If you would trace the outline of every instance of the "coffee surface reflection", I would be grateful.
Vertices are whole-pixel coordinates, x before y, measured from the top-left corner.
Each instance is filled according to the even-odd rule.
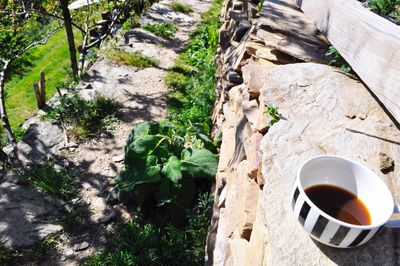
[[[342,221],[348,223],[356,225],[371,225],[371,217],[369,211],[365,205],[357,196],[350,192],[344,189],[331,185],[327,185],[317,185],[309,187],[305,191],[306,194],[313,203],[320,209],[324,212],[332,217]]]

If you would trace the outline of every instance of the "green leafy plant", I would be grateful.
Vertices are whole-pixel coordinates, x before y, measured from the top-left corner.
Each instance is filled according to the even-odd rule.
[[[271,116],[271,120],[269,121],[269,125],[271,126],[278,122],[280,120],[281,116],[279,112],[278,113],[278,108],[271,104],[267,106],[267,110],[263,113],[265,114],[269,114],[267,115]]]
[[[117,101],[98,94],[95,96],[93,100],[86,100],[74,92],[73,94],[67,95],[63,95],[60,99],[60,104],[48,113],[49,118],[60,120],[63,123],[70,128],[69,133],[73,136],[79,138],[87,138],[96,137],[101,133],[111,133],[113,129],[113,126],[117,120],[118,110],[118,105]]]
[[[352,70],[348,63],[346,62],[334,46],[330,46],[325,54],[325,56],[332,57],[332,58],[328,64],[331,65],[340,66],[341,70],[346,73],[348,73]]]
[[[389,16],[394,17],[399,15],[396,9],[397,6],[400,5],[400,1],[398,0],[368,0],[368,5],[371,9],[372,10],[380,14]]]
[[[159,124],[155,123],[143,122],[136,125],[129,136],[125,150],[125,170],[121,173],[117,179],[118,188],[123,192],[132,193],[133,198],[140,208],[147,201],[155,201],[157,206],[162,206],[165,204],[173,204],[178,207],[185,208],[189,207],[192,203],[196,193],[195,188],[195,179],[207,179],[212,180],[216,172],[217,164],[217,158],[212,152],[206,149],[201,149],[186,147],[184,138],[180,137],[179,129],[170,122],[166,121]],[[186,193],[178,192],[184,189]]]
[[[21,174],[28,180],[37,188],[41,191],[46,193],[52,196],[65,200],[69,200],[77,196],[77,189],[75,185],[73,180],[74,176],[66,170],[56,170],[53,164],[47,163],[43,165],[34,165],[28,169],[25,169]]]
[[[180,12],[186,14],[192,12],[192,8],[187,4],[182,3],[174,1],[170,4],[170,7],[175,11]]]
[[[130,52],[126,51],[123,49],[119,48],[114,45],[108,48],[103,52],[105,57],[110,59],[119,65],[127,65],[136,67],[141,68],[145,68],[153,66],[155,66],[158,64],[158,60],[153,57],[146,56],[141,53],[143,52],[138,51]]]
[[[147,31],[151,32],[157,36],[158,36],[165,39],[172,39],[174,35],[177,31],[177,28],[175,24],[169,23],[152,23],[144,25],[143,24],[142,28]]]

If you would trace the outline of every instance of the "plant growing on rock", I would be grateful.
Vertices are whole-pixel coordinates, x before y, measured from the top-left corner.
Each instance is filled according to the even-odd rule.
[[[267,110],[263,113],[266,114],[267,114],[271,116],[271,120],[269,121],[269,125],[271,126],[278,122],[280,120],[281,116],[279,112],[278,113],[278,108],[271,104],[267,106]]]
[[[192,13],[192,9],[189,5],[182,3],[174,1],[170,4],[170,7],[175,11],[180,12],[186,14],[190,13],[191,11]]]
[[[340,65],[341,70],[346,73],[348,73],[352,70],[348,63],[346,62],[334,46],[330,46],[325,54],[325,56],[328,56],[333,57],[329,63],[327,64],[332,65],[338,66]]]
[[[158,64],[158,60],[156,58],[143,55],[140,51],[129,52],[117,47],[113,44],[112,46],[105,50],[104,52],[104,56],[114,61],[116,64],[121,65],[127,65],[136,67],[141,68],[145,68],[153,66],[155,66]]]
[[[261,1],[257,3],[257,7],[258,15],[260,15],[262,11],[263,2],[265,1]]]
[[[171,23],[166,23],[162,22],[164,23],[152,23],[142,26],[143,29],[152,33],[155,34],[155,35],[165,39],[172,39],[174,35],[177,31],[177,26]]]
[[[84,99],[76,93],[72,93],[74,94],[61,96],[59,105],[49,112],[48,117],[50,118],[59,120],[69,131],[70,135],[79,138],[91,138],[96,137],[101,133],[110,133],[113,125],[117,119],[118,104],[116,100],[105,97],[106,96],[96,95],[93,100],[89,101]]]

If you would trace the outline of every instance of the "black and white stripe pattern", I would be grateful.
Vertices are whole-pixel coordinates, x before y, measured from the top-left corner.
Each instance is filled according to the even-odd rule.
[[[358,246],[363,244],[369,240],[380,228],[372,229],[373,230],[365,229],[353,228],[341,225],[321,215],[320,210],[315,207],[310,206],[305,200],[305,193],[297,187],[295,188],[292,198],[292,206],[294,213],[305,230],[316,240],[334,247],[347,248]]]

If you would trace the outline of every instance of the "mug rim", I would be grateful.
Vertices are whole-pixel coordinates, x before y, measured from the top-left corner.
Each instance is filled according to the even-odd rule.
[[[306,196],[304,198],[311,207],[317,209],[320,214],[329,220],[331,220],[336,223],[340,225],[357,229],[372,229],[380,227],[384,225],[390,219],[393,214],[393,210],[389,215],[385,220],[385,221],[379,224],[363,225],[357,225],[349,223],[344,222],[329,215],[322,210],[318,207],[310,200],[301,184],[300,179],[300,173],[304,166],[311,161],[320,158],[329,158],[340,159],[357,165],[372,173],[377,181],[383,184],[387,191],[390,197],[391,201],[392,209],[394,208],[394,204],[393,197],[390,191],[385,183],[380,179],[378,175],[374,173],[371,169],[356,161],[337,155],[329,155],[325,154],[327,155],[322,155],[314,156],[308,159],[301,164],[297,171],[296,184],[301,190],[300,192]]]

